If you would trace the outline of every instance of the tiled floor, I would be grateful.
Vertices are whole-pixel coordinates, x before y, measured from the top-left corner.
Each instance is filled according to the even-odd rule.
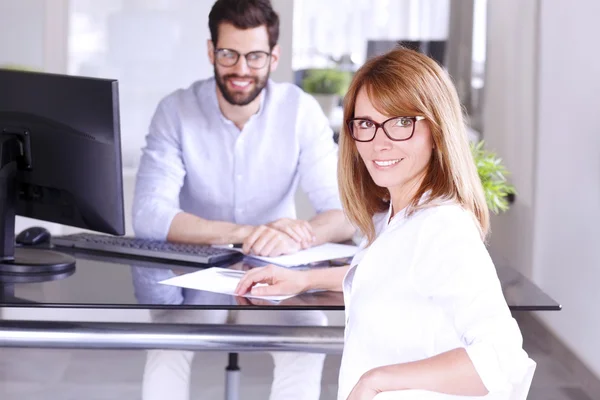
[[[139,351],[65,350],[0,349],[0,400],[100,400],[141,399],[141,382],[146,352]],[[575,376],[558,360],[552,357],[524,330],[525,348],[538,365],[528,400],[597,400],[584,393]],[[225,353],[200,353],[194,358],[191,394],[192,399],[224,399],[224,370],[227,360]],[[245,395],[242,400],[268,400],[272,370],[272,362],[269,354],[247,353],[239,355],[242,374],[241,385]],[[340,356],[327,356],[324,370],[321,400],[334,400]]]

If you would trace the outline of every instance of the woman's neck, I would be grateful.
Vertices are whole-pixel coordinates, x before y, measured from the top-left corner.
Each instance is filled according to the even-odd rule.
[[[411,202],[414,198],[417,192],[421,186],[424,176],[419,178],[415,179],[410,182],[405,183],[397,187],[389,188],[390,196],[390,201],[392,206],[392,210],[391,219],[399,212],[407,207]]]

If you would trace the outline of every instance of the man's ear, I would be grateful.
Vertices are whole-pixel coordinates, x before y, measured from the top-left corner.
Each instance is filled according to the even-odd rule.
[[[208,57],[210,61],[210,62],[213,66],[215,62],[214,58],[215,54],[214,52],[215,50],[214,45],[211,39],[208,39],[207,41],[207,45]]]
[[[270,69],[271,71],[275,71],[278,65],[280,54],[280,47],[277,43],[273,48],[271,52]]]

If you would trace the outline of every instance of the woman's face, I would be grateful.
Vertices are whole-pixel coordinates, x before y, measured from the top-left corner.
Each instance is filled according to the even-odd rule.
[[[385,124],[386,129],[398,138],[409,137],[414,124],[414,132],[409,140],[395,141],[386,136],[382,128],[378,128],[373,141],[361,142],[356,141],[357,149],[373,180],[378,186],[388,188],[393,199],[395,193],[401,194],[418,189],[421,180],[425,175],[432,155],[433,141],[429,127],[425,120],[414,121],[403,119],[395,119]],[[363,87],[357,95],[354,112],[354,119],[367,119],[380,124],[393,117],[404,117],[395,115],[384,115],[378,112],[372,104],[366,91]],[[370,134],[376,127],[368,121],[361,121],[354,124],[353,130],[355,136],[360,135],[368,139]]]

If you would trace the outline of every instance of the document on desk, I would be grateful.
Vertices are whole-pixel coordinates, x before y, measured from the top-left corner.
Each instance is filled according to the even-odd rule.
[[[264,257],[249,255],[249,257],[255,258],[276,265],[286,267],[290,267],[304,265],[312,263],[330,260],[342,258],[353,257],[358,250],[357,246],[346,245],[333,243],[325,243],[325,244],[317,246],[292,254],[275,257]]]
[[[212,267],[195,272],[177,276],[159,282],[159,283],[174,286],[192,289],[225,294],[236,296],[234,292],[238,283],[245,273],[245,271],[235,270],[224,268]],[[295,295],[277,296],[256,296],[249,294],[243,296],[243,297],[263,299],[273,301],[282,301]]]

